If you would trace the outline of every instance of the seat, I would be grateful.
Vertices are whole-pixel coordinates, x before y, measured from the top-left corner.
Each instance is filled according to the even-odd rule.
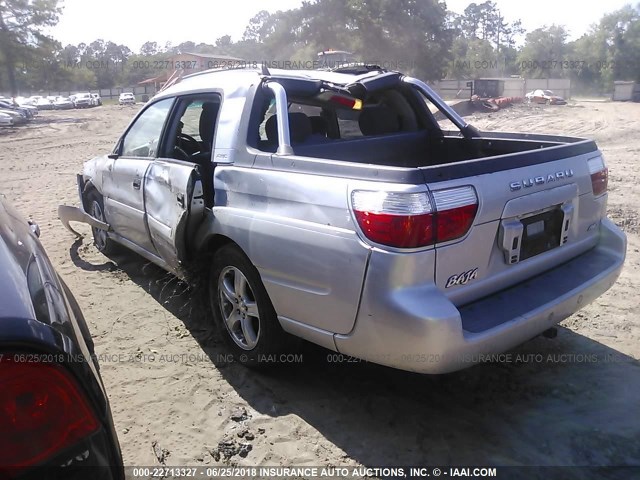
[[[193,161],[198,164],[202,175],[203,183],[203,190],[206,206],[213,207],[213,166],[211,160],[212,146],[214,138],[215,128],[216,122],[220,107],[220,104],[216,102],[205,102],[202,106],[199,123],[199,130],[202,146],[202,152],[193,157]]]
[[[363,135],[368,136],[382,135],[399,132],[401,128],[399,117],[394,110],[389,107],[384,105],[373,107],[365,108],[361,113],[358,120],[360,129]]]
[[[328,131],[327,121],[321,116],[310,116],[309,119],[311,123],[312,130],[312,134],[326,136]]]
[[[202,111],[200,115],[199,128],[200,137],[203,144],[203,152],[211,152],[214,137],[215,125],[220,107],[220,103],[206,102],[202,106]]]
[[[289,124],[290,140],[292,144],[297,144],[305,142],[312,135],[312,125],[308,116],[301,112],[296,112],[294,113],[289,113]],[[278,129],[277,116],[273,114],[267,121],[265,125],[265,131],[269,144],[278,145]]]

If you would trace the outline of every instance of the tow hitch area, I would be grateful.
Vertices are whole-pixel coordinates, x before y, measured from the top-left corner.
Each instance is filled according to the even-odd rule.
[[[543,332],[542,335],[546,338],[553,339],[557,337],[558,331],[556,327],[551,327]]]
[[[60,220],[63,224],[70,232],[79,237],[83,236],[71,227],[69,223],[70,221],[85,223],[95,228],[96,228],[108,231],[110,229],[109,225],[95,218],[88,214],[80,208],[64,205],[60,205],[58,208],[58,215]]]

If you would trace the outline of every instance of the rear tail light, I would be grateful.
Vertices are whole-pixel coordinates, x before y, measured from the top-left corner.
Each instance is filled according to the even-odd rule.
[[[362,101],[359,99],[352,98],[339,95],[332,95],[329,100],[330,102],[355,110],[362,110]]]
[[[604,194],[608,188],[608,170],[605,165],[603,157],[599,156],[588,160],[589,171],[591,178],[592,188],[594,196],[598,196]]]
[[[437,242],[443,242],[453,240],[464,236],[470,228],[476,215],[478,203],[476,194],[473,187],[466,187],[436,191],[433,192],[437,210]]]
[[[0,355],[0,466],[26,467],[39,464],[67,447],[71,446],[99,429],[99,423],[77,383],[65,369],[55,364],[50,363],[30,362],[27,354]]]
[[[352,192],[352,204],[356,221],[366,237],[373,242],[399,248],[418,248],[456,239],[466,235],[472,224],[476,214],[478,205],[477,197],[473,187],[468,186],[444,190],[434,191],[431,197],[428,192],[408,193],[357,190]]]

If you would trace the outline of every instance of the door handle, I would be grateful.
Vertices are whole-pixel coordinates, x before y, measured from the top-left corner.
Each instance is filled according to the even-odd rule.
[[[135,178],[133,181],[133,188],[137,190],[139,190],[141,187],[141,179],[139,178]]]

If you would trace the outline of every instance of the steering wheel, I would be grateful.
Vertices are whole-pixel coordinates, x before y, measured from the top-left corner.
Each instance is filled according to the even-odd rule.
[[[189,161],[191,157],[187,152],[177,145],[175,145],[173,149],[174,153],[173,152],[173,157],[179,160],[188,161]]]
[[[185,153],[189,156],[193,155],[201,151],[201,147],[200,142],[191,136],[182,132],[178,134],[176,144],[174,149],[183,151],[180,153]]]

